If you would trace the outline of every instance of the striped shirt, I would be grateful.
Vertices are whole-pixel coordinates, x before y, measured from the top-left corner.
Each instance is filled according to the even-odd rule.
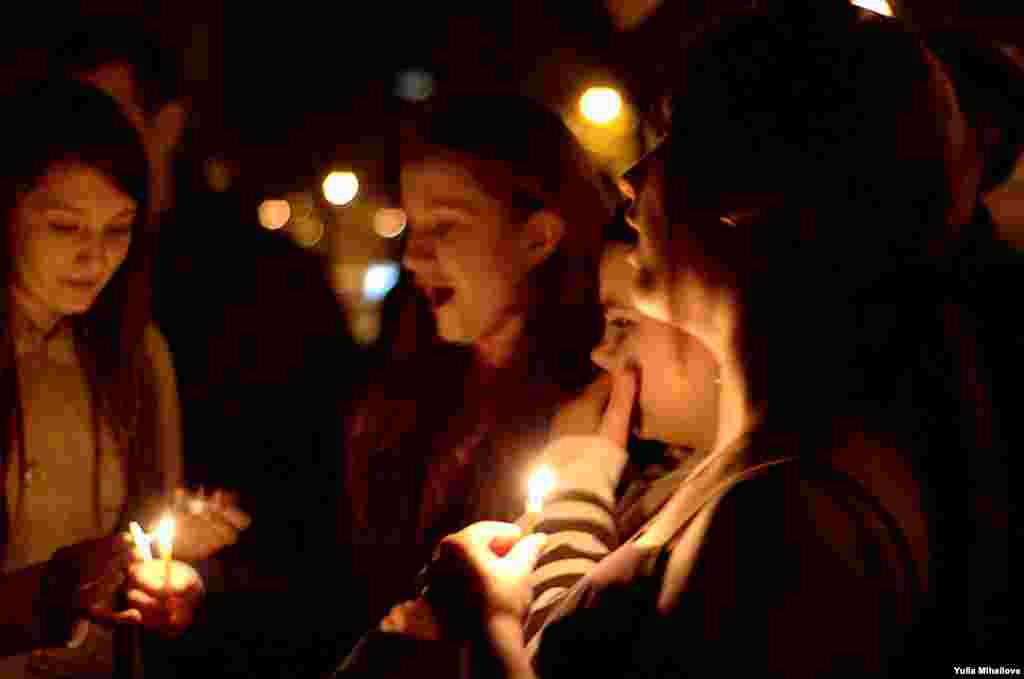
[[[634,462],[622,470],[622,479],[594,474],[592,467],[559,468],[558,489],[548,500],[534,530],[547,534],[548,538],[531,578],[533,599],[526,626],[526,637],[528,642],[543,625],[547,615],[573,585],[654,515],[704,456],[692,450],[683,448],[666,448],[658,458],[642,466]],[[616,496],[616,485],[623,491]]]
[[[653,481],[639,495],[649,503],[632,514],[649,518],[636,533],[624,526],[630,507],[613,501],[615,481],[623,472],[599,463],[618,463],[609,443],[593,436],[552,444],[565,458],[571,445],[589,469],[558,468],[560,492],[545,508],[537,529],[551,535],[533,577],[537,595],[526,622],[527,649],[539,676],[705,676],[710,672],[807,677],[854,673],[870,677],[892,670],[907,646],[923,598],[904,533],[872,493],[844,473],[826,464],[793,458],[774,458],[758,463],[744,441]]]

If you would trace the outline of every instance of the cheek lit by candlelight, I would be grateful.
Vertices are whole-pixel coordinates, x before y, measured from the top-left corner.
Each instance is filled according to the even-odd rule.
[[[555,473],[551,467],[545,466],[539,469],[533,474],[529,478],[527,486],[528,490],[527,509],[528,512],[541,512],[545,498],[551,493],[555,486]]]

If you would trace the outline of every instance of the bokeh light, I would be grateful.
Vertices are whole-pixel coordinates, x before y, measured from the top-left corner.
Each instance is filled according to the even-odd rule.
[[[347,204],[353,200],[357,194],[359,189],[359,184],[357,176],[352,172],[347,171],[343,172],[337,171],[333,171],[324,179],[322,187],[326,200],[331,203],[339,206]]]
[[[283,197],[288,201],[291,212],[291,218],[294,219],[304,218],[312,215],[315,208],[315,203],[314,196],[308,191],[292,191]]]
[[[260,225],[267,229],[274,230],[282,228],[288,222],[291,217],[291,208],[288,200],[276,199],[266,199],[258,206],[258,217]]]
[[[289,231],[292,238],[301,246],[307,248],[311,248],[317,245],[323,238],[325,231],[325,227],[322,221],[314,214],[300,218],[296,218],[291,221]]]
[[[892,8],[886,0],[851,0],[853,5],[857,6],[870,11],[886,16],[893,16]]]
[[[407,222],[407,217],[405,211],[399,208],[381,208],[375,213],[373,221],[373,226],[375,233],[383,238],[394,238],[400,235],[405,229]]]
[[[399,73],[396,79],[395,94],[400,98],[412,102],[421,102],[430,98],[434,92],[435,87],[434,78],[430,73],[421,69],[408,69]]]
[[[363,280],[363,296],[366,301],[377,302],[381,300],[394,288],[398,281],[400,273],[400,268],[397,262],[390,261],[372,263],[366,270]]]
[[[204,172],[207,183],[211,190],[218,193],[226,192],[230,188],[232,181],[232,174],[231,169],[226,161],[222,158],[215,156],[208,159],[204,165]]]
[[[579,103],[580,112],[588,121],[602,125],[608,124],[617,118],[622,110],[622,97],[613,87],[593,87],[586,90],[580,98]]]

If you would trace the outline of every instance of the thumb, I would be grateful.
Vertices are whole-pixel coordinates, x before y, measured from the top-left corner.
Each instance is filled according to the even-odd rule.
[[[502,560],[508,575],[515,577],[523,577],[532,572],[539,558],[542,549],[547,539],[547,535],[540,533],[533,533],[518,541],[515,545]]]
[[[600,426],[598,432],[602,436],[621,447],[625,447],[628,441],[632,411],[638,388],[638,379],[636,368],[632,366],[627,366],[615,374],[610,399]]]

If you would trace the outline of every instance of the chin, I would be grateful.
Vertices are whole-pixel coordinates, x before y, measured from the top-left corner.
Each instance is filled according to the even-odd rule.
[[[56,305],[60,312],[65,315],[79,315],[85,313],[92,307],[95,302],[95,298],[91,297],[87,299],[65,299],[62,304]]]
[[[439,314],[435,317],[437,335],[446,343],[466,345],[472,344],[476,338],[469,336],[465,331],[460,324],[452,321]]]

